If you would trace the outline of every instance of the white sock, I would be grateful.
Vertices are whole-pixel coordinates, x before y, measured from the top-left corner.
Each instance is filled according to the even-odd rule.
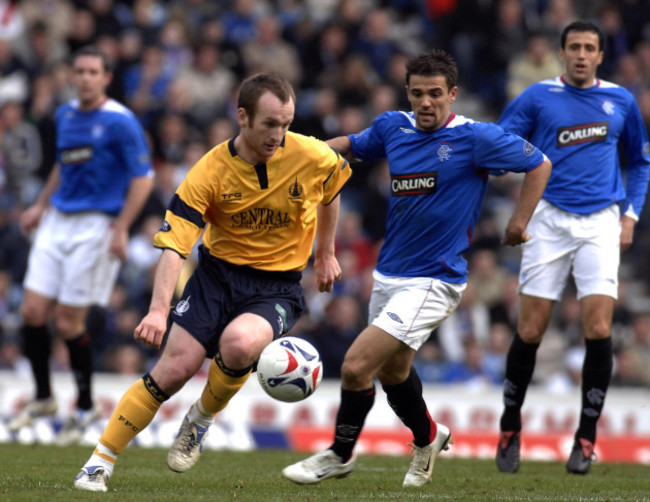
[[[187,414],[189,421],[197,424],[202,427],[210,427],[214,420],[214,415],[209,414],[204,408],[199,400],[190,407],[190,408]]]
[[[106,475],[110,477],[113,473],[114,467],[118,454],[100,443],[98,443],[93,453],[83,467],[98,466],[104,467]]]

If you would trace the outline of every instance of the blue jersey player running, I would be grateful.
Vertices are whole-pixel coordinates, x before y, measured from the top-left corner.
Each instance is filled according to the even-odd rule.
[[[52,321],[56,333],[65,342],[78,389],[76,409],[57,437],[57,443],[63,445],[78,442],[88,424],[98,417],[98,410],[93,404],[91,392],[92,358],[90,339],[85,323],[89,307],[94,304],[106,305],[117,277],[120,261],[125,259],[129,228],[139,213],[153,188],[152,167],[148,148],[143,131],[136,117],[122,105],[107,97],[105,91],[112,78],[111,63],[103,53],[90,45],[74,53],[72,65],[72,81],[77,91],[77,98],[59,107],[55,113],[57,162],[36,202],[21,215],[21,227],[26,233],[38,227],[30,253],[22,303],[24,351],[31,364],[36,386],[35,398],[27,401],[7,426],[11,432],[31,424],[36,418],[55,414],[58,407],[51,390],[49,369],[50,341],[48,326]]]
[[[374,376],[378,378],[395,413],[413,433],[413,458],[403,483],[404,487],[418,487],[430,482],[435,456],[452,442],[450,430],[431,418],[422,395],[422,384],[412,364],[416,352],[433,331],[457,306],[467,281],[467,265],[462,253],[468,250],[487,186],[488,174],[502,170],[526,173],[519,202],[507,226],[503,242],[513,246],[529,240],[525,228],[542,194],[551,170],[551,162],[531,144],[493,124],[481,123],[452,113],[450,108],[457,98],[457,67],[453,57],[439,50],[411,58],[406,65],[406,89],[412,112],[387,112],[378,116],[369,128],[358,134],[334,138],[328,143],[351,159],[369,160],[388,159],[391,179],[391,190],[385,238],[374,274],[374,286],[369,307],[369,325],[357,338],[346,353],[342,368],[341,402],[336,419],[334,443],[327,449],[284,469],[283,475],[296,483],[311,484],[327,478],[345,476],[353,469],[355,462],[354,448],[375,397]]]
[[[630,93],[622,87],[596,78],[596,70],[603,58],[603,35],[593,23],[578,21],[566,26],[561,36],[560,56],[565,64],[565,75],[531,85],[509,105],[499,121],[503,128],[528,139],[548,155],[554,167],[546,189],[527,229],[535,237],[524,244],[520,276],[521,309],[516,332],[507,357],[504,391],[504,410],[500,423],[501,430],[496,459],[499,471],[516,472],[520,466],[519,453],[521,422],[520,411],[534,370],[536,353],[549,321],[554,304],[560,299],[569,274],[573,275],[581,305],[586,351],[582,372],[582,406],[573,448],[566,466],[570,473],[587,474],[593,457],[597,421],[601,414],[612,370],[611,326],[614,303],[617,297],[619,254],[632,244],[634,227],[643,206],[647,188],[650,162],[648,139],[639,109]],[[624,151],[627,159],[626,184],[622,181],[618,147]]]

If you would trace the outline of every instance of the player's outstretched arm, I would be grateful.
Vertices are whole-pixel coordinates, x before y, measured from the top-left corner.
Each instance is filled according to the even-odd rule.
[[[543,163],[535,169],[526,173],[522,187],[520,197],[512,216],[508,222],[502,243],[506,245],[515,246],[528,241],[531,237],[526,231],[526,227],[544,191],[551,172],[552,166],[550,161],[546,158]]]
[[[316,245],[314,266],[320,292],[328,291],[332,291],[334,282],[340,280],[342,272],[335,255],[335,245],[336,229],[340,208],[340,196],[338,196],[328,205],[319,205],[318,210]]]
[[[184,263],[184,258],[174,251],[166,248],[162,253],[157,266],[150,308],[148,313],[134,330],[134,339],[156,349],[160,348],[167,326],[167,320],[174,290]]]
[[[348,136],[337,136],[339,137],[332,138],[326,141],[329,146],[335,150],[343,157],[350,161],[355,160],[352,156],[351,147],[351,142]]]
[[[44,212],[49,207],[50,199],[58,187],[60,182],[60,166],[57,162],[54,166],[49,176],[43,189],[34,204],[24,211],[20,218],[20,227],[22,232],[26,234],[37,227]]]

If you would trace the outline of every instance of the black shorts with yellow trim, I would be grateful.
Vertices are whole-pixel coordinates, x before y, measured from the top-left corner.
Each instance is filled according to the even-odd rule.
[[[172,320],[186,330],[203,345],[207,352],[207,357],[212,358],[218,351],[219,338],[227,325],[238,316],[245,313],[257,314],[267,320],[273,328],[275,338],[284,335],[294,326],[304,309],[305,305],[301,282],[301,272],[277,272],[257,270],[250,267],[231,264],[212,256],[202,244],[199,249],[199,263],[187,283],[181,297],[172,312]]]

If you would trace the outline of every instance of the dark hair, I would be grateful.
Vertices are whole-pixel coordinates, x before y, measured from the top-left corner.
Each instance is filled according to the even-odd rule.
[[[291,85],[287,79],[276,73],[260,73],[247,78],[243,82],[240,88],[237,103],[237,107],[245,110],[248,117],[252,120],[255,116],[258,100],[264,92],[269,91],[279,99],[282,103],[286,103],[293,99],[294,105],[296,101],[295,93]]]
[[[452,89],[456,84],[458,76],[458,69],[457,64],[453,57],[445,51],[440,49],[435,49],[429,53],[424,53],[409,59],[406,64],[406,84],[409,85],[411,75],[428,76],[436,76],[441,75],[445,77],[448,88]]]
[[[602,31],[595,23],[588,21],[574,21],[565,27],[561,35],[561,44],[560,46],[563,50],[565,47],[567,36],[569,32],[592,32],[598,36],[598,47],[599,51],[603,51],[604,44],[604,40]]]
[[[87,56],[93,56],[101,58],[104,66],[104,70],[109,73],[113,71],[113,63],[107,55],[101,50],[97,47],[93,45],[87,45],[82,47],[75,52],[72,57],[72,62],[76,61],[78,57]]]

